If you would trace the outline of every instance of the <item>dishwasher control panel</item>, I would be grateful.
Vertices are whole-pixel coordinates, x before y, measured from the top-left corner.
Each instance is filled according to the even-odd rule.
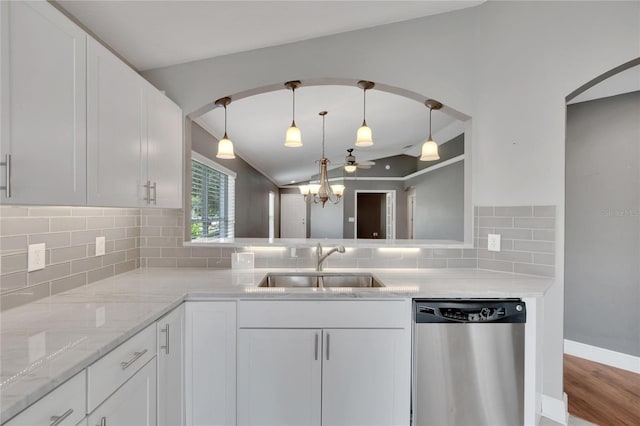
[[[415,300],[415,322],[436,323],[440,322],[465,323],[502,322],[526,322],[526,311],[524,302],[518,299],[489,299],[461,300],[449,299],[445,300],[433,299]]]

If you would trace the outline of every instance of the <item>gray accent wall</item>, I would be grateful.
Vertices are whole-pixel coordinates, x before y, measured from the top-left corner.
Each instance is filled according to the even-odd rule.
[[[405,184],[407,188],[414,187],[416,192],[416,213],[414,219],[414,238],[419,239],[450,240],[464,241],[464,160],[454,163],[407,180]]]
[[[640,109],[640,91],[627,94],[570,105],[567,109],[566,166],[565,265],[565,338],[571,340],[640,357]]]
[[[192,123],[191,134],[192,150],[237,173],[235,184],[235,219],[236,223],[235,232],[235,237],[268,238],[269,227],[268,218],[268,195],[271,190],[276,194],[276,208],[275,235],[279,236],[279,211],[277,207],[279,203],[279,188],[253,167],[237,155],[235,159],[225,160],[216,158],[217,146],[217,139],[196,123]]]

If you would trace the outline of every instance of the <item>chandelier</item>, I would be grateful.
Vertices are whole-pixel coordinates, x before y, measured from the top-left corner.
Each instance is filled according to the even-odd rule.
[[[305,200],[311,199],[315,204],[322,203],[323,208],[328,200],[333,204],[337,204],[342,197],[344,190],[344,185],[330,185],[329,183],[327,167],[330,162],[325,156],[325,118],[327,114],[327,111],[322,111],[318,114],[322,117],[323,126],[322,137],[322,154],[321,159],[316,162],[319,163],[319,169],[320,183],[315,183],[307,185],[299,185],[300,192],[304,195]]]

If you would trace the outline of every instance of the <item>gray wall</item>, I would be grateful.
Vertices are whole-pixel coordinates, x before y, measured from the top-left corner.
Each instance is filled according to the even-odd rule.
[[[310,203],[310,218],[309,222],[310,228],[310,238],[334,238],[343,239],[343,224],[342,224],[344,204],[344,200],[342,200],[337,204],[332,204],[328,201],[323,208],[321,204]]]
[[[640,92],[627,94],[568,106],[567,117],[566,163],[565,272],[565,338],[571,340],[636,356],[640,356],[640,200],[639,196],[640,180]]]
[[[406,181],[406,187],[414,186],[416,190],[416,216],[414,220],[414,238],[419,239],[464,240],[464,160],[421,175]]]
[[[235,237],[245,237],[268,238],[268,194],[272,190],[276,196],[276,208],[275,235],[279,236],[279,188],[237,155],[235,159],[225,160],[216,158],[217,146],[217,140],[210,134],[196,123],[192,123],[192,150],[211,159],[217,163],[237,173],[235,185],[236,191],[235,220],[236,220]]]

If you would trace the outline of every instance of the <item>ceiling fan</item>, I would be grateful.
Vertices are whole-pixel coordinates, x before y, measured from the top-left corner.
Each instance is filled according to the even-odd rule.
[[[345,158],[344,168],[347,173],[351,173],[355,172],[357,168],[367,169],[376,164],[374,161],[356,162],[356,158],[353,154],[354,149],[352,148],[347,150],[347,155]]]

